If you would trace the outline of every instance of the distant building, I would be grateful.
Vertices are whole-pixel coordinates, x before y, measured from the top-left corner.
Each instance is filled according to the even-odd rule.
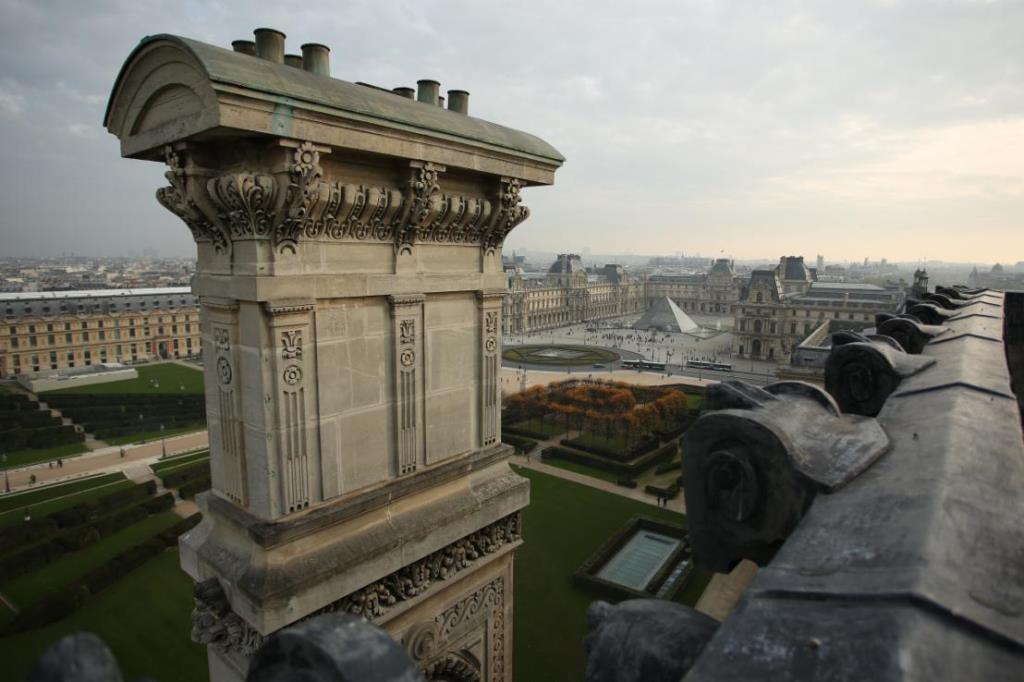
[[[589,274],[577,254],[560,254],[543,278],[530,278],[517,267],[509,265],[505,269],[508,279],[508,291],[503,301],[502,325],[504,334],[519,334],[597,319],[642,312],[646,307],[643,279],[628,275],[620,265],[608,264],[595,273]]]
[[[45,292],[0,293],[0,377],[117,362],[128,363],[148,360],[197,356],[201,353],[198,302],[188,286],[167,288]]]
[[[711,314],[731,314],[733,306],[739,299],[743,284],[743,279],[736,276],[732,261],[724,258],[715,260],[707,273],[688,275],[653,275],[647,278],[646,297],[648,306],[663,298],[668,297],[685,312]]]
[[[735,309],[735,326],[733,334],[733,351],[737,356],[771,360],[785,360],[817,328],[827,320],[840,321],[850,326],[869,326],[877,312],[895,312],[905,298],[902,292],[869,284],[817,282],[800,257],[784,257],[774,270],[755,270]]]
[[[977,288],[991,288],[1014,291],[1024,290],[1024,272],[1009,272],[1001,264],[997,263],[986,273],[979,273],[977,267],[973,268],[968,278],[968,285]]]

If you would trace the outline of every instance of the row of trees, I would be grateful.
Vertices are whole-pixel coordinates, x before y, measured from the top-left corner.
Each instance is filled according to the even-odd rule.
[[[550,416],[563,421],[567,431],[599,433],[609,439],[613,436],[621,436],[628,444],[641,434],[661,429],[670,429],[686,416],[688,409],[686,394],[674,389],[661,387],[645,387],[639,392],[631,385],[618,382],[590,381],[582,382],[572,380],[546,386],[536,386],[509,397],[506,403],[506,419],[510,422]],[[638,392],[645,401],[638,402]]]

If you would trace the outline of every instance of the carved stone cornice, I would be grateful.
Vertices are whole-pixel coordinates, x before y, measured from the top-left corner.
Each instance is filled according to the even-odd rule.
[[[404,307],[418,306],[424,303],[425,299],[425,294],[400,294],[387,296],[393,313]]]
[[[275,316],[313,311],[315,307],[315,301],[307,299],[290,299],[292,300],[268,301],[263,303],[264,312],[268,315]]]
[[[397,605],[426,593],[435,583],[453,579],[483,557],[494,554],[506,546],[521,540],[521,512],[515,512],[416,561],[300,619],[305,620],[324,613],[344,612],[373,620],[381,617]],[[213,646],[221,651],[251,656],[266,639],[232,610],[220,584],[215,577],[195,584],[193,593],[195,604],[192,614],[192,641]]]
[[[529,216],[528,208],[521,204],[519,179],[501,177],[487,197],[442,192],[440,179],[446,168],[434,163],[409,161],[409,176],[404,186],[386,187],[325,180],[319,156],[329,150],[304,141],[297,144],[283,170],[244,169],[225,173],[188,167],[185,149],[165,148],[169,186],[157,190],[157,200],[187,224],[197,242],[210,242],[218,252],[229,252],[234,240],[269,239],[279,253],[295,253],[301,240],[391,242],[399,255],[410,253],[417,243],[478,244],[489,253],[499,247],[509,232]]]

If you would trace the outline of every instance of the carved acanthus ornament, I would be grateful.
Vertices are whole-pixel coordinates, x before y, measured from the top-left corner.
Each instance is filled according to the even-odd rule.
[[[502,243],[509,232],[530,214],[520,202],[520,180],[501,177],[493,194],[487,197],[443,193],[439,180],[446,167],[424,162],[410,162],[410,176],[404,187],[369,186],[325,180],[319,157],[325,150],[305,141],[294,149],[284,170],[269,172],[245,170],[219,174],[210,170],[188,169],[182,163],[186,150],[165,149],[169,186],[157,190],[158,201],[186,223],[196,241],[211,242],[218,252],[227,252],[235,239],[270,239],[277,251],[295,253],[300,240],[334,240],[392,242],[398,254],[409,253],[416,243],[479,244],[490,253]]]
[[[169,170],[164,174],[171,186],[158,189],[156,195],[158,202],[181,219],[191,231],[195,242],[210,242],[218,252],[228,251],[230,241],[218,224],[211,220],[198,206],[193,195],[196,190],[196,184],[202,179],[190,178],[183,167],[178,153],[172,147],[168,146],[164,148],[165,160]]]
[[[306,616],[302,620],[326,613],[343,612],[373,620],[381,617],[397,604],[422,594],[436,583],[453,578],[482,557],[496,553],[504,547],[521,539],[521,513],[515,512],[397,571]],[[195,605],[192,615],[192,638],[195,642],[212,645],[225,652],[231,651],[250,657],[259,647],[265,638],[231,610],[218,580],[212,578],[194,586]],[[438,633],[450,633],[474,613],[478,613],[489,598],[481,600],[475,594],[459,605],[441,615]],[[494,609],[492,638],[503,631],[504,617],[502,609]],[[503,660],[504,647],[495,643],[493,653]]]

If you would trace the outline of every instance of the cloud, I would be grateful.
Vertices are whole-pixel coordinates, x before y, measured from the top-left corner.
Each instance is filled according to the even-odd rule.
[[[186,229],[151,198],[162,181],[160,165],[120,159],[117,142],[100,128],[104,101],[123,61],[143,35],[173,32],[224,46],[266,24],[288,33],[289,52],[307,41],[331,45],[333,75],[393,87],[429,77],[471,92],[470,114],[543,136],[569,158],[552,188],[524,192],[533,217],[510,235],[509,246],[613,252],[624,250],[659,252],[684,250],[766,257],[821,249],[838,258],[849,245],[834,235],[854,225],[878,225],[879,235],[914,229],[924,240],[930,226],[979,217],[978,248],[990,248],[992,258],[1024,260],[1021,232],[1020,122],[1024,119],[1023,3],[933,2],[732,3],[709,0],[564,0],[560,2],[357,0],[348,1],[282,0],[241,4],[118,0],[72,3],[53,0],[0,0],[0,114],[6,121],[0,128],[0,206],[0,246],[34,252],[157,247],[185,254],[194,251]],[[90,200],[68,203],[31,201],[28,180],[89,188]],[[932,257],[957,257],[959,246],[939,243]],[[53,131],[65,133],[56,146]]]
[[[18,116],[24,112],[25,98],[22,96],[0,89],[0,112],[14,116]]]

